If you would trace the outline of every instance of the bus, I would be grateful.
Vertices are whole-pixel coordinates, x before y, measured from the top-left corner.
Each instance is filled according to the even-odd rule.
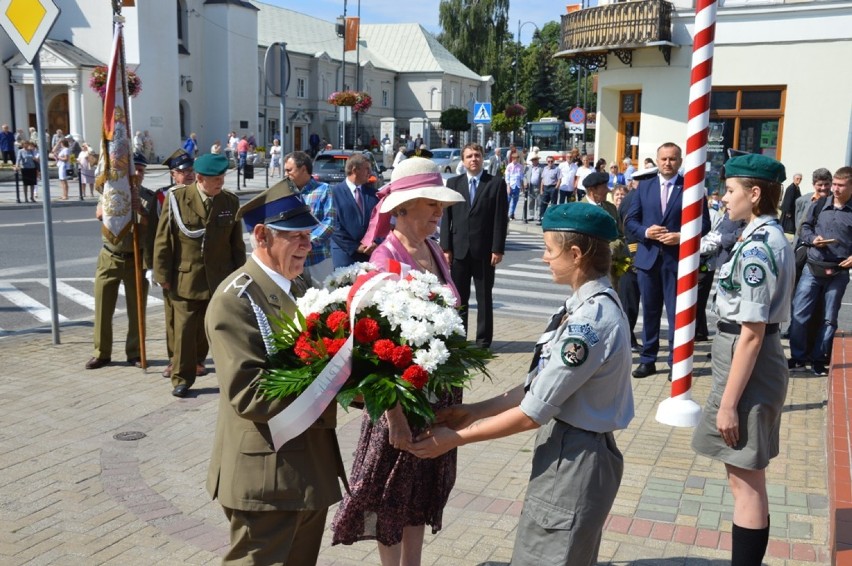
[[[525,139],[525,146],[528,152],[534,147],[538,147],[542,162],[552,156],[557,161],[561,161],[563,152],[570,150],[571,137],[568,133],[567,124],[564,120],[553,117],[544,117],[537,122],[526,122]]]

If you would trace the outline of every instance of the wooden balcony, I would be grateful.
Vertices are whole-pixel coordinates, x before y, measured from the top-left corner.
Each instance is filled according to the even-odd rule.
[[[637,48],[658,47],[670,65],[671,48],[677,45],[672,42],[672,20],[673,4],[664,0],[631,0],[577,11],[561,16],[562,31],[560,50],[555,56],[574,59],[580,66],[606,68],[608,54],[613,53],[624,65],[632,65],[632,53]]]

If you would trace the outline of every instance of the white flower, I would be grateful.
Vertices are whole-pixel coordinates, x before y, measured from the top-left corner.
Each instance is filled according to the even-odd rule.
[[[429,325],[412,318],[407,320],[403,321],[400,327],[400,333],[409,345],[417,347],[421,346],[429,341],[432,336],[430,332]]]

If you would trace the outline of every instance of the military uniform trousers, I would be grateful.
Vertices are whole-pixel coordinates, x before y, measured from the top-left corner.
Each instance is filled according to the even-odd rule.
[[[596,564],[604,524],[617,494],[623,474],[623,457],[617,447],[612,432],[596,433],[580,429],[553,418],[538,431],[533,459],[531,477],[518,527],[511,563],[512,566],[580,566]]]
[[[286,511],[246,511],[224,508],[224,512],[230,523],[231,546],[223,561],[224,566],[273,565],[296,566],[315,566],[321,545],[325,524],[327,509]]]
[[[120,285],[124,284],[127,309],[128,326],[125,349],[128,360],[140,357],[139,323],[133,253],[113,253],[102,247],[99,255],[94,284],[95,306],[94,333],[94,357],[101,359],[111,359],[113,344],[113,329],[112,322],[116,306]],[[147,303],[148,281],[143,276],[142,283],[142,310],[145,311]]]
[[[168,290],[163,289],[164,309],[166,336],[166,340],[167,352],[169,363],[174,363],[174,342],[175,338],[174,333],[174,308],[172,304],[171,297]]]
[[[209,348],[204,326],[204,320],[210,299],[198,300],[187,299],[170,292],[169,296],[173,311],[174,339],[174,355],[172,362],[174,366],[171,381],[174,387],[183,384],[190,387],[195,383],[197,365],[204,362],[207,356]]]

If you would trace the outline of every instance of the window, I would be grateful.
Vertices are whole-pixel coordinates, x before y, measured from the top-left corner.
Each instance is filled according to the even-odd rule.
[[[386,108],[389,107],[389,91],[387,90],[382,90],[382,107]]]
[[[642,91],[622,91],[620,95],[619,114],[619,125],[617,137],[617,159],[621,168],[624,157],[629,157],[638,168],[639,163],[638,154],[638,142],[640,127],[641,107]]]
[[[296,97],[302,99],[306,98],[306,79],[302,78],[297,78],[296,87]]]
[[[177,0],[176,4],[177,12],[177,28],[178,50],[179,54],[183,54],[188,55],[188,31],[187,12],[185,0]]]
[[[721,167],[727,159],[727,151],[731,149],[751,153],[759,153],[780,160],[786,90],[786,86],[762,86],[760,87],[724,87],[714,88],[711,93],[710,131],[708,137],[707,159],[711,166],[707,175],[706,184],[709,189],[719,188],[721,184],[719,176]]]

